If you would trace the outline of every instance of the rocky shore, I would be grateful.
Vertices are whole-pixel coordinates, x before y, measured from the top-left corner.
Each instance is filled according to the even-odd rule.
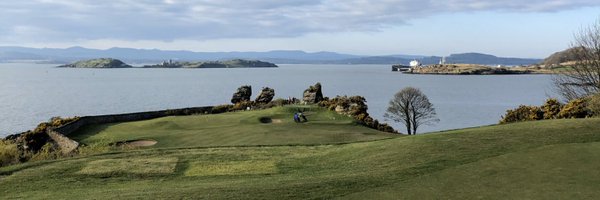
[[[413,67],[404,71],[404,73],[411,74],[429,74],[452,75],[487,75],[510,74],[551,74],[552,70],[542,68],[538,67],[506,67],[502,66],[496,67],[487,66],[470,64],[435,64],[437,65],[432,65]]]

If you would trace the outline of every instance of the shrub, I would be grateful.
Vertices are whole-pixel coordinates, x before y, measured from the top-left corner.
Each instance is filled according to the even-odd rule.
[[[227,104],[223,104],[225,105],[219,105],[215,106],[211,109],[211,113],[215,114],[227,112],[232,109],[233,105]]]
[[[18,163],[20,162],[20,153],[18,149],[17,144],[11,141],[5,140],[0,140],[0,167]]]
[[[280,98],[276,98],[278,99],[274,99],[274,100],[270,102],[274,105],[277,106],[281,106],[286,105],[291,103],[292,102],[288,102],[288,100]]]
[[[235,104],[231,107],[229,111],[235,111],[246,110],[248,107],[253,108],[255,104],[254,102],[250,101],[243,101]]]
[[[369,116],[368,111],[367,113],[368,108],[365,97],[359,96],[350,96],[352,97],[344,96],[337,96],[331,99],[326,98],[318,103],[319,107],[323,107],[336,112],[353,117],[357,122],[371,128],[386,132],[397,133],[392,127],[386,124],[381,124],[376,120]]]
[[[74,121],[79,119],[79,117],[64,118],[58,117],[52,117],[48,122],[51,127],[59,127],[66,124]]]
[[[600,93],[598,93],[589,97],[588,98],[587,103],[587,107],[590,112],[591,115],[594,116],[599,117],[600,115]]]
[[[543,110],[539,107],[522,105],[517,108],[513,110],[511,109],[507,110],[506,115],[502,117],[501,121],[500,119],[500,124],[525,121],[530,121],[543,119],[544,115]]]
[[[30,161],[37,161],[42,160],[55,159],[60,157],[61,155],[59,149],[52,143],[46,143],[46,144],[41,147],[41,148],[37,153],[33,154],[29,160]]]
[[[554,119],[558,118],[558,115],[563,105],[556,99],[552,98],[549,98],[541,107],[541,108],[544,114],[543,115],[543,119]]]
[[[392,133],[396,133],[396,132],[392,127],[385,123],[381,123],[380,125],[379,123],[377,129],[380,131]]]
[[[18,144],[19,142],[22,147],[23,145],[23,150],[34,152],[34,153],[40,150],[49,140],[50,139],[46,132],[47,127],[46,123],[42,123],[33,131],[28,131],[22,134],[16,141]]]
[[[567,103],[561,110],[558,115],[558,118],[584,118],[592,115],[591,114],[586,105],[586,100],[584,99],[574,99]]]

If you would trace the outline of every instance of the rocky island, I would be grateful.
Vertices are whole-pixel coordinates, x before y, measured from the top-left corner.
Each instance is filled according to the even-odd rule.
[[[74,63],[59,66],[57,67],[66,68],[131,68],[132,66],[125,63],[120,60],[111,58],[99,58],[97,59],[92,59],[88,60],[78,61]]]
[[[143,66],[143,68],[262,68],[279,67],[275,64],[261,61],[257,60],[253,60],[233,59],[234,60],[220,61],[210,61],[188,62],[174,62],[170,60],[164,62],[160,64],[150,65]]]
[[[500,66],[496,67],[480,65],[472,64],[434,64],[436,65],[419,66],[415,66],[405,70],[404,73],[413,74],[432,74],[455,75],[483,75],[506,74],[548,74],[553,72],[547,69],[542,68],[533,66],[522,66],[510,67]]]

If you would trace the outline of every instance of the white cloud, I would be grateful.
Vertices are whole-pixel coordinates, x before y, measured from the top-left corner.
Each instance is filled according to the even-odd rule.
[[[589,6],[600,6],[600,1],[594,0],[463,0],[438,1],[434,0],[292,0],[285,1],[275,0],[249,0],[245,1],[223,0],[191,0],[187,1],[169,0],[142,0],[138,1],[122,0],[105,1],[87,0],[32,0],[30,1],[6,1],[0,2],[0,33],[0,42],[9,39],[17,39],[26,42],[45,42],[106,39],[125,40],[205,40],[223,38],[248,38],[293,37],[310,33],[379,31],[383,28],[402,25],[413,19],[444,13],[484,11],[517,12],[550,12]]]

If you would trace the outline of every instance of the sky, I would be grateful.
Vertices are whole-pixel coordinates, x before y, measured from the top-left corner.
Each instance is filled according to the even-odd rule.
[[[24,1],[0,0],[0,46],[16,46],[60,48],[75,46],[103,49],[114,47],[173,50],[187,50],[204,52],[233,51],[303,50],[308,52],[329,51],[361,55],[392,55],[401,54],[445,56],[454,53],[478,52],[510,57],[543,58],[554,52],[568,48],[576,31],[595,22],[600,19],[600,1],[596,0],[413,0],[234,0],[114,0],[107,1],[89,0],[30,0]]]

